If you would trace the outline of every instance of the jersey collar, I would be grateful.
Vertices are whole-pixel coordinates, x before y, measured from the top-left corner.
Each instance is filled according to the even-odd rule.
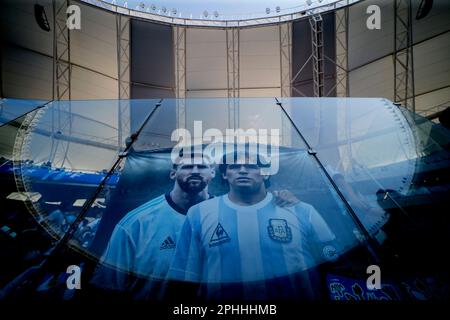
[[[186,215],[188,210],[185,210],[177,205],[172,199],[170,195],[170,193],[166,193],[165,196],[165,198],[168,204],[176,211],[181,214]],[[215,197],[210,194],[208,194],[208,199]],[[197,204],[196,202],[195,204]]]

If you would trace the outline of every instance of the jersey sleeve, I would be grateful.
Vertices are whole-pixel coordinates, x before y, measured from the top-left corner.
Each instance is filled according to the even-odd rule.
[[[200,234],[201,230],[199,220],[199,207],[194,205],[188,212],[187,217],[181,229],[180,235],[178,239],[175,253],[168,275],[168,279],[171,280],[188,281],[197,282],[201,281],[203,268],[203,258],[201,240]]]
[[[312,205],[308,205],[309,211],[310,230],[314,239],[319,242],[326,242],[334,240],[335,236],[325,221],[322,217]]]
[[[133,270],[133,258],[135,254],[135,243],[127,230],[120,225],[117,225],[114,230],[110,240],[91,281],[92,285],[108,289],[123,291],[128,290],[130,284],[129,281],[129,272]]]

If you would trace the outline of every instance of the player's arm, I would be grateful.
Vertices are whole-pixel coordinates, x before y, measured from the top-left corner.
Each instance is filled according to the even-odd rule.
[[[338,259],[339,255],[338,247],[335,236],[327,223],[320,214],[313,206],[309,206],[309,228],[310,236],[308,237],[310,240],[310,247],[317,263],[328,261],[334,261]]]
[[[335,236],[326,222],[323,218],[313,206],[309,205],[309,220],[312,234],[315,240],[321,242],[327,242],[335,240]]]
[[[168,274],[168,279],[171,280],[199,282],[201,279],[203,268],[202,245],[200,235],[200,223],[199,219],[200,215],[198,206],[194,206],[189,211],[186,219],[183,225],[177,242],[175,254]]]
[[[306,234],[307,243],[305,243],[307,249],[314,259],[315,263],[318,263],[326,261],[332,261],[338,258],[338,254],[336,241],[336,237],[327,223],[320,214],[313,206],[306,203],[301,203],[295,207],[295,211],[299,220],[299,222]]]

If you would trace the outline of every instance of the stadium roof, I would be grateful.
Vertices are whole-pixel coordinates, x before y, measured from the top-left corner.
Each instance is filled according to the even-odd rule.
[[[108,10],[132,16],[169,23],[184,25],[191,25],[225,27],[246,26],[281,22],[299,19],[306,16],[333,10],[358,2],[359,0],[282,0],[275,1],[271,0],[217,0],[209,1],[191,0],[187,1],[175,0],[166,1],[160,0],[81,0],[85,2],[98,6]]]

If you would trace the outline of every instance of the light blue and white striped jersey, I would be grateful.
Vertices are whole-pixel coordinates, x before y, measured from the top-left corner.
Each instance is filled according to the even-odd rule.
[[[255,205],[243,206],[235,204],[229,200],[228,195],[214,198],[193,206],[188,212],[187,217],[180,234],[174,259],[169,272],[169,279],[200,282],[209,284],[220,283],[235,283],[263,281],[286,276],[303,271],[316,265],[312,252],[313,245],[333,240],[334,235],[318,212],[310,205],[302,202],[293,207],[283,208],[273,205],[272,196],[269,192],[264,199]]]
[[[164,279],[169,269],[175,251],[178,235],[185,218],[184,214],[177,212],[169,195],[162,195],[131,211],[116,225],[107,247],[100,261],[101,266],[95,273],[92,283],[105,288],[122,291],[133,291],[133,279],[130,284],[130,271],[145,279]]]

